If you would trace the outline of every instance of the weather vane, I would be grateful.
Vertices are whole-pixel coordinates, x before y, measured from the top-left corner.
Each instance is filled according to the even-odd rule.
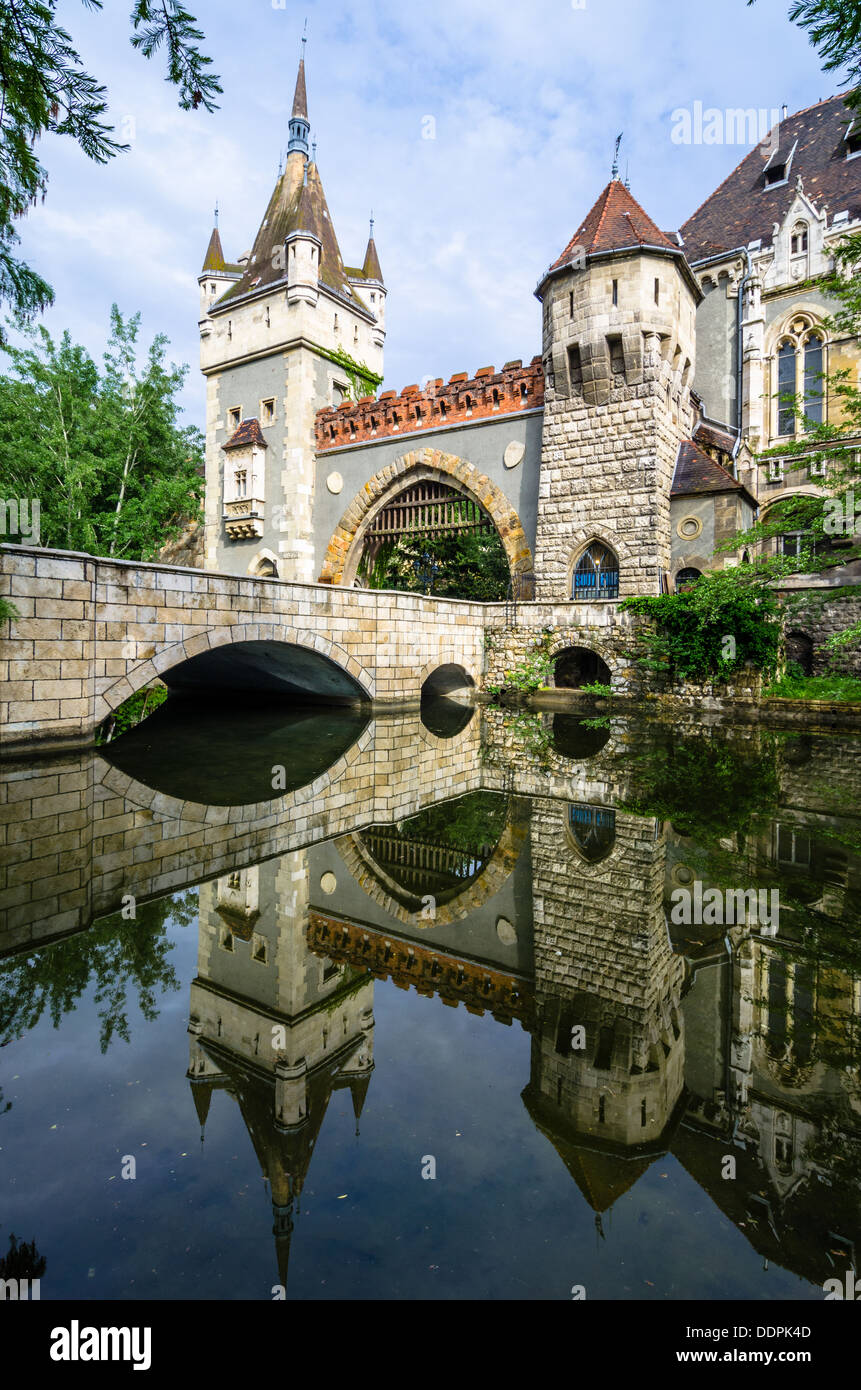
[[[614,157],[611,174],[612,179],[616,179],[618,177],[619,165],[618,159],[620,143],[622,139],[623,133],[620,133],[617,137],[615,143]]]

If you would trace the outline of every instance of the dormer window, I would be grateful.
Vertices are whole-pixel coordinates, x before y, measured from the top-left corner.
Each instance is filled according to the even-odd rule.
[[[846,158],[849,159],[861,154],[861,118],[855,117],[852,121],[846,132],[845,138],[846,150]]]
[[[791,236],[791,254],[796,255],[807,252],[808,248],[808,229],[806,223],[797,223],[793,229]]]
[[[797,139],[790,149],[783,145],[773,152],[765,167],[763,178],[764,188],[773,187],[788,181],[793,158],[797,144]]]

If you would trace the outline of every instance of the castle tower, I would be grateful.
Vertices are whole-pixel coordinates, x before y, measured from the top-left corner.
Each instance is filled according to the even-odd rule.
[[[316,161],[309,157],[309,126],[304,58],[299,63],[290,119],[287,155],[250,252],[233,264],[226,263],[217,227],[213,234],[201,278],[201,368],[207,380],[205,544],[206,568],[308,581],[316,580],[312,527],[315,486],[315,413],[323,406],[340,404],[350,390],[350,359],[382,376],[385,292],[372,238],[365,260],[371,272],[345,270]],[[208,267],[224,266],[220,273],[209,275]]]
[[[543,356],[546,382],[536,541],[537,598],[603,599],[661,592],[661,575],[670,568],[670,488],[679,445],[692,429],[690,390],[694,367],[695,311],[702,294],[679,247],[654,224],[618,178],[613,178],[535,292],[543,306]]]

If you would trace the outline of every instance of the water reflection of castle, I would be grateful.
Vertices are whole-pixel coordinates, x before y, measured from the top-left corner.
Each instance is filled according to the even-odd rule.
[[[358,1120],[373,1070],[373,981],[382,978],[509,1024],[516,1020],[532,1035],[530,1075],[522,1097],[533,1122],[552,1143],[600,1223],[603,1215],[661,1155],[671,1152],[762,1255],[819,1284],[854,1261],[861,1220],[858,1183],[861,1136],[858,1035],[861,970],[813,948],[805,911],[786,914],[776,938],[743,923],[725,929],[685,928],[686,939],[672,939],[665,908],[671,887],[684,882],[697,847],[667,824],[604,804],[478,793],[400,824],[351,834],[219,879],[201,888],[199,973],[192,987],[190,1081],[202,1124],[215,1088],[236,1097],[271,1189],[280,1279],[285,1283],[292,1214],[333,1089],[349,1086]],[[808,874],[807,906],[822,922],[857,886],[861,862],[835,845],[833,816],[802,815],[791,806],[767,833],[724,846],[758,882]],[[736,1180],[721,1177],[726,1154],[736,1158]],[[699,857],[697,873],[720,871]]]

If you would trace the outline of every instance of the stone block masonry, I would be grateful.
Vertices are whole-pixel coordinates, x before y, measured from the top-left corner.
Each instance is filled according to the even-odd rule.
[[[0,552],[0,595],[14,603],[21,616],[0,631],[0,742],[5,748],[36,742],[79,744],[91,741],[98,724],[132,694],[159,678],[165,679],[193,657],[235,644],[259,642],[316,652],[351,679],[343,684],[376,707],[418,707],[423,681],[440,665],[457,664],[478,685],[483,662],[483,612],[480,604],[408,594],[273,581],[19,547],[1,547]]]

